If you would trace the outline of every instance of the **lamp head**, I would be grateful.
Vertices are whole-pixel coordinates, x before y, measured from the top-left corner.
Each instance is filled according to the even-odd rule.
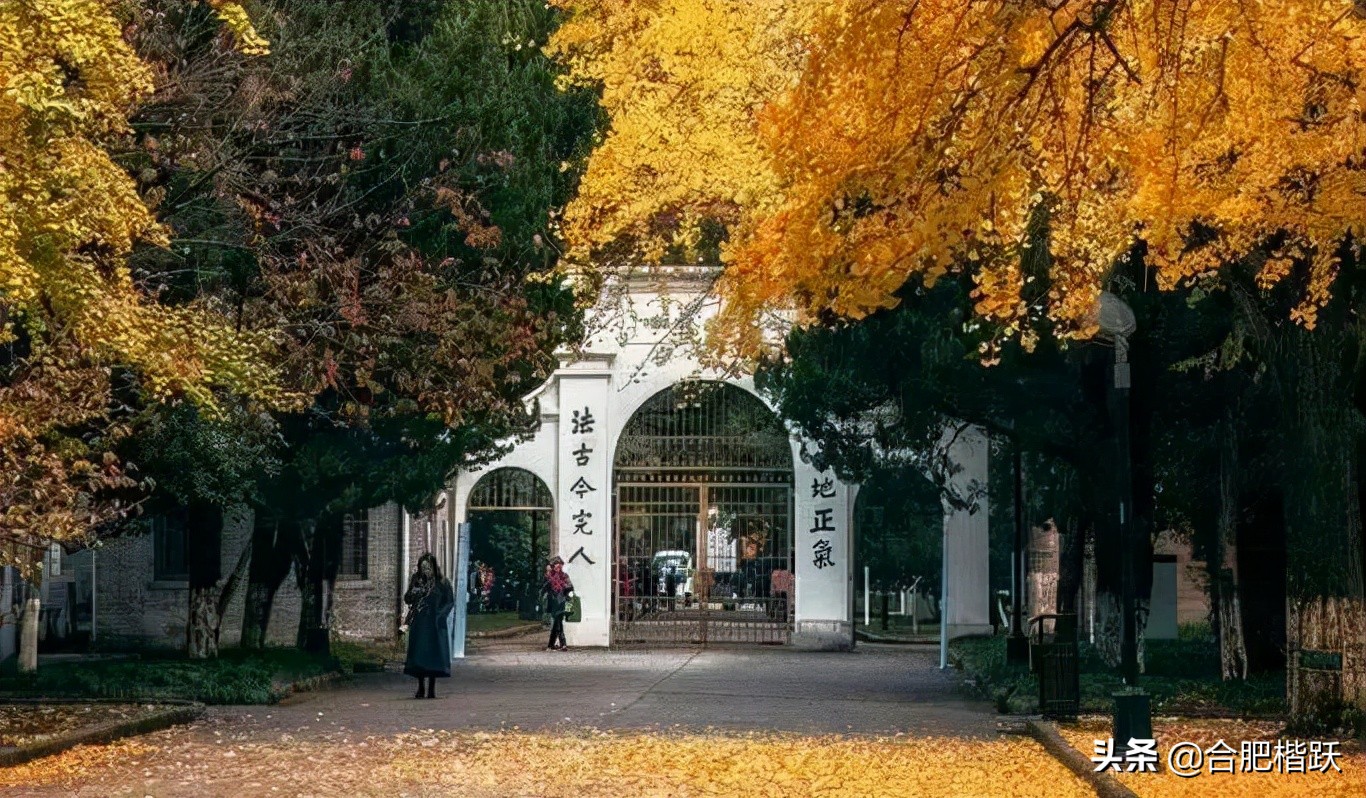
[[[1136,318],[1131,308],[1116,295],[1108,291],[1101,291],[1096,312],[1096,317],[1101,337],[1110,340],[1126,339],[1136,331]]]

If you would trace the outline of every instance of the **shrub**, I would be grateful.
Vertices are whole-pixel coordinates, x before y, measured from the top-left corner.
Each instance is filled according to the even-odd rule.
[[[90,698],[110,698],[138,701],[165,699],[193,700],[211,704],[265,704],[279,700],[290,682],[337,670],[337,662],[330,658],[318,658],[289,647],[258,651],[227,649],[216,659],[190,660],[182,654],[154,651],[140,652],[130,659],[54,663],[43,666],[34,674],[18,674],[11,663],[0,676],[0,692],[15,696]]]

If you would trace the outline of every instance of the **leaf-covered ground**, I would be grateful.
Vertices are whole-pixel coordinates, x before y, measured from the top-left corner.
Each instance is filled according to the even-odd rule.
[[[1189,778],[1180,777],[1166,769],[1167,754],[1173,744],[1188,741],[1206,749],[1222,740],[1237,753],[1243,740],[1269,740],[1274,744],[1281,725],[1277,722],[1220,720],[1164,721],[1154,719],[1153,728],[1160,754],[1157,773],[1117,773],[1119,780],[1143,798],[1205,798],[1254,796],[1260,798],[1357,798],[1366,795],[1366,754],[1358,741],[1345,741],[1339,747],[1343,754],[1337,759],[1342,772],[1312,773],[1218,773],[1204,772]],[[1094,750],[1094,740],[1109,738],[1112,729],[1107,721],[1090,721],[1059,728],[1062,734],[1077,750],[1090,757]]]
[[[154,713],[159,707],[148,704],[77,703],[73,704],[0,704],[0,747],[24,746],[86,727],[136,718]]]
[[[1016,736],[990,739],[752,735],[615,734],[585,730],[562,736],[511,731],[490,733],[419,731],[387,736],[349,736],[343,731],[299,741],[288,734],[269,741],[223,733],[190,733],[182,728],[109,745],[84,747],[22,766],[0,770],[0,794],[34,796],[263,796],[571,796],[618,795],[684,798],[691,796],[913,796],[1079,798],[1094,794],[1030,739]]]

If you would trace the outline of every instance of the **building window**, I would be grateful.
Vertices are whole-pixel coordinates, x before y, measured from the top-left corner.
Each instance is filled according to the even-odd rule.
[[[18,570],[14,567],[6,566],[0,569],[0,576],[4,581],[4,587],[9,593],[9,598],[12,609],[8,610],[16,613],[20,611],[27,597],[26,584],[20,579]]]
[[[184,513],[172,513],[167,515],[159,516],[152,519],[154,557],[154,580],[159,581],[185,581],[189,579],[187,556],[187,531]]]
[[[338,579],[361,580],[368,578],[368,551],[369,525],[368,510],[362,510],[355,513],[349,513],[343,518],[341,560],[338,575]]]

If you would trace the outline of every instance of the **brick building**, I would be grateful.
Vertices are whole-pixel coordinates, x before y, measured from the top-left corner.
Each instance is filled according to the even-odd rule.
[[[185,561],[185,528],[173,519],[155,519],[151,533],[127,536],[107,542],[93,553],[97,565],[95,574],[94,643],[103,649],[136,646],[184,647],[188,608],[188,574]],[[402,592],[408,574],[423,550],[424,538],[409,539],[404,533],[406,514],[397,505],[389,504],[349,517],[344,528],[342,565],[333,593],[333,629],[338,636],[374,640],[394,637],[399,624]],[[276,594],[268,627],[268,643],[294,644],[299,616],[299,591],[292,571]],[[222,537],[221,560],[225,574],[233,569],[249,543],[254,514],[244,509],[227,514]],[[225,612],[220,633],[220,645],[233,646],[240,641],[245,589],[239,589]],[[411,527],[415,518],[408,516],[407,525]]]

